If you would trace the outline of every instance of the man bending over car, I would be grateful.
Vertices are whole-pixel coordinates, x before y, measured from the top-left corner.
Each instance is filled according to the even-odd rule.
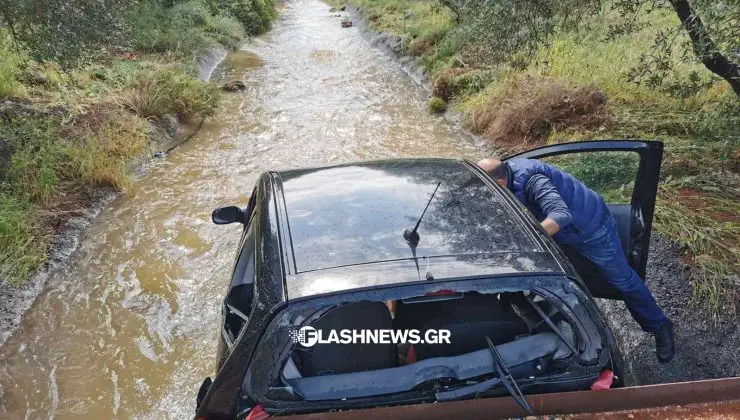
[[[575,178],[551,165],[537,160],[519,159],[506,162],[487,157],[478,163],[498,184],[507,188],[537,217],[545,231],[559,244],[571,246],[580,254],[594,263],[610,283],[621,292],[628,309],[643,330],[654,334],[656,343],[656,354],[659,361],[665,363],[671,360],[675,353],[673,325],[660,308],[646,285],[629,265],[623,251],[616,228],[616,223],[602,197]]]

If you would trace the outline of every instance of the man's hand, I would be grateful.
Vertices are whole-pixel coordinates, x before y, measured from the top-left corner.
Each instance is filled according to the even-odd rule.
[[[541,225],[550,236],[553,236],[560,231],[560,227],[557,222],[549,218],[545,218],[541,223]]]

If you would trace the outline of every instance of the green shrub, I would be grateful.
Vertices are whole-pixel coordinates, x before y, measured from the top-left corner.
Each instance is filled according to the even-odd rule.
[[[442,113],[446,110],[447,106],[446,102],[443,99],[436,96],[433,96],[430,100],[428,106],[429,112],[433,114],[438,114]]]
[[[244,25],[246,32],[250,35],[256,35],[267,31],[270,27],[277,15],[276,5],[274,0],[207,0],[208,5],[214,14],[225,13],[233,16]]]
[[[54,228],[37,216],[36,207],[41,205],[49,214],[43,217],[54,217],[55,197],[65,181],[73,181],[75,186],[95,184],[124,188],[130,181],[130,161],[144,152],[147,143],[149,126],[146,121],[125,111],[115,104],[96,104],[87,108],[63,125],[59,116],[9,116],[0,127],[1,148],[0,153],[0,279],[16,283],[22,281],[45,259],[48,236]]]
[[[210,11],[203,3],[193,0],[175,4],[171,9],[156,1],[147,1],[142,3],[136,13],[133,26],[133,46],[140,50],[150,52],[165,52],[170,51],[182,57],[195,57],[220,43],[233,48],[243,39],[244,31],[238,21],[230,17],[217,15],[213,16]]]
[[[22,85],[17,82],[17,69],[13,63],[4,56],[0,55],[0,98],[12,97],[16,96],[23,91]]]
[[[0,4],[0,25],[11,29],[15,40],[35,61],[57,61],[65,67],[72,67],[92,57],[99,57],[106,48],[112,45],[120,45],[127,41],[131,29],[129,24],[132,11],[138,2],[137,0],[49,0],[39,1],[17,0],[3,0]]]
[[[230,16],[214,16],[209,21],[207,28],[207,32],[214,40],[223,45],[230,48],[237,48],[245,36],[245,31],[243,25],[236,19]]]

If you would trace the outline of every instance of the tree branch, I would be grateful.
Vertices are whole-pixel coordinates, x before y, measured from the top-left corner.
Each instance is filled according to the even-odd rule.
[[[691,7],[688,0],[669,0],[679,18],[684,29],[688,32],[694,53],[702,62],[706,68],[723,78],[729,83],[736,94],[740,97],[740,66],[732,62],[718,51],[714,42],[707,32],[705,27],[700,18]]]

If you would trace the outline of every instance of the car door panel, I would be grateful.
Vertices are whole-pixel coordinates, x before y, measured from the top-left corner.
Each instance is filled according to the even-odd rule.
[[[639,157],[639,163],[636,170],[634,184],[629,204],[607,204],[617,224],[617,229],[624,252],[631,267],[644,279],[646,271],[649,243],[663,151],[663,143],[655,141],[625,140],[600,140],[568,143],[546,146],[505,158],[504,160],[523,159],[541,159],[563,155],[599,152],[635,152]],[[593,295],[598,297],[621,299],[620,293],[609,284],[595,265],[570,249],[563,249]]]

